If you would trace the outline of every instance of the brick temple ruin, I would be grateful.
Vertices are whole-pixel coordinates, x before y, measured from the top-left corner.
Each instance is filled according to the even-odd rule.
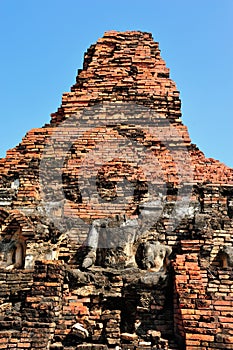
[[[89,48],[85,54],[83,68],[79,70],[76,82],[69,92],[63,94],[61,107],[51,115],[51,121],[43,127],[29,131],[18,146],[8,151],[5,158],[0,161],[0,349],[49,349],[53,350],[96,349],[188,349],[233,349],[233,244],[233,170],[216,160],[207,158],[190,140],[187,129],[181,122],[181,103],[175,83],[169,77],[169,71],[160,55],[159,47],[150,34],[142,32],[120,32],[110,31]],[[89,192],[89,188],[97,187],[93,196]],[[145,115],[152,116],[144,122]]]

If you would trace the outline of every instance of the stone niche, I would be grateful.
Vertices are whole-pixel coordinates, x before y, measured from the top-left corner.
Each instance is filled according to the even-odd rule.
[[[203,350],[233,349],[233,291],[232,287],[233,245],[233,170],[216,160],[207,158],[190,140],[188,132],[181,119],[181,103],[176,85],[170,78],[168,69],[160,54],[158,42],[154,41],[151,34],[138,31],[126,32],[109,31],[89,48],[84,56],[84,62],[70,91],[63,94],[62,103],[46,125],[28,132],[19,145],[7,152],[6,158],[0,160],[0,349],[86,350],[103,349],[126,350],[130,349]]]

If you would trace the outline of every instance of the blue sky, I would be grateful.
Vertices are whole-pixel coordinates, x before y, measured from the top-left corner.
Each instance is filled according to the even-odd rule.
[[[106,0],[90,1],[66,0],[0,0],[0,32],[1,40],[0,71],[1,82],[0,89],[0,116],[1,120],[0,137],[0,157],[5,156],[6,150],[18,144],[27,131],[32,128],[41,126],[50,120],[50,114],[60,106],[62,93],[69,90],[75,81],[77,69],[82,67],[83,57],[85,50],[108,30],[139,30],[151,32],[155,40],[160,42],[161,53],[171,71],[171,75],[181,93],[182,103],[183,121],[188,127],[191,138],[206,155],[220,160],[233,168],[233,121],[232,114],[233,92],[233,0],[120,0],[114,1]]]

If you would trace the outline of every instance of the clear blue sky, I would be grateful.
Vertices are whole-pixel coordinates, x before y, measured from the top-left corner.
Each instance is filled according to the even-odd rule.
[[[19,143],[21,139],[29,129],[41,126],[50,120],[50,114],[60,106],[62,93],[68,91],[75,81],[77,69],[82,67],[83,55],[87,48],[108,30],[139,30],[152,32],[154,39],[159,42],[162,55],[171,71],[171,77],[176,81],[178,88],[181,92],[183,120],[188,127],[192,139],[206,155],[220,160],[233,168],[233,120],[232,116],[233,92],[233,0],[119,0],[115,1],[105,0],[91,0],[87,1],[71,0],[0,0],[0,30],[1,36],[0,75],[1,79],[0,94],[0,116],[1,120],[0,137],[0,156],[5,156],[5,151]]]

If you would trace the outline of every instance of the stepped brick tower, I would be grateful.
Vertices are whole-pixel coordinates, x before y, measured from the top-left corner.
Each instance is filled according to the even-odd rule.
[[[233,349],[233,270],[233,170],[216,160],[207,158],[190,140],[188,132],[181,119],[181,103],[176,85],[169,77],[169,70],[161,57],[159,47],[150,33],[135,31],[123,32],[109,31],[85,52],[83,67],[79,72],[71,91],[63,94],[61,107],[51,115],[51,121],[42,127],[29,131],[18,146],[8,151],[5,158],[0,160],[0,349],[49,349],[53,350],[98,349],[176,349],[199,350]]]

